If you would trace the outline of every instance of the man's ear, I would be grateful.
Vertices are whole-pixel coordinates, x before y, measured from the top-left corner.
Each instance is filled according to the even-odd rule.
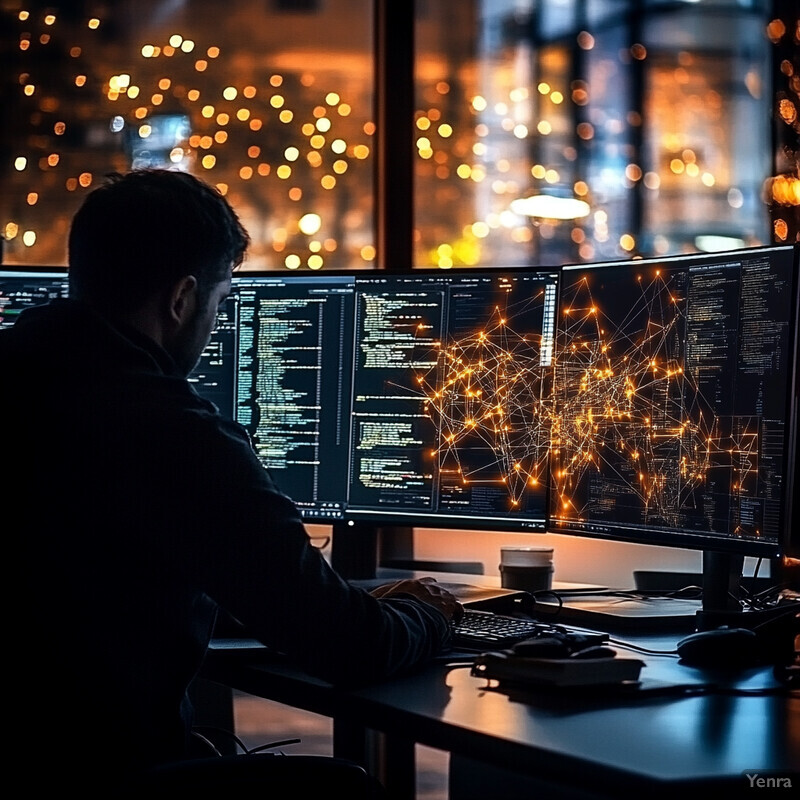
[[[197,305],[197,279],[192,275],[188,275],[181,278],[173,287],[169,295],[169,320],[177,327],[181,327],[194,316]]]

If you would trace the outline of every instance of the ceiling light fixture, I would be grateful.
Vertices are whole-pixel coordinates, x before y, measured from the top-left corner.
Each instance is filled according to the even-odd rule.
[[[514,200],[511,204],[511,210],[515,213],[525,216],[549,219],[564,220],[576,219],[588,216],[590,209],[589,204],[585,201],[570,197],[562,197],[545,194],[540,194]]]

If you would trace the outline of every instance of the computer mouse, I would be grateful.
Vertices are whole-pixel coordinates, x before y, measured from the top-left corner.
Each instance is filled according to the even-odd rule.
[[[752,666],[758,663],[761,655],[756,633],[750,629],[730,627],[721,627],[714,629],[697,632],[689,635],[680,640],[677,645],[677,652],[682,662],[690,666],[730,669]]]

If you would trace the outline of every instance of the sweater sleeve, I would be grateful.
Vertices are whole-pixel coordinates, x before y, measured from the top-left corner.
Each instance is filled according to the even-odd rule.
[[[204,498],[185,519],[186,538],[195,537],[191,566],[203,591],[271,648],[284,653],[307,671],[331,682],[365,682],[408,670],[438,654],[449,640],[450,627],[444,614],[434,607],[414,598],[401,597],[378,599],[359,587],[354,587],[337,574],[310,540],[295,505],[276,486],[253,452],[246,434],[237,425],[214,419],[214,431],[199,430],[185,440],[191,443],[185,463],[195,464],[197,481],[206,484],[202,493],[195,486],[191,496]]]

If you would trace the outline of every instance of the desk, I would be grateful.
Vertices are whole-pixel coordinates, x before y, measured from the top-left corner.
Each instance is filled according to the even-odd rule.
[[[745,773],[793,778],[794,787],[800,785],[800,694],[738,696],[724,692],[688,697],[638,695],[609,697],[606,692],[581,699],[567,693],[557,700],[553,690],[520,698],[486,688],[486,680],[470,676],[469,669],[436,662],[408,676],[357,689],[339,689],[309,677],[262,650],[238,650],[218,641],[211,651],[203,676],[226,686],[334,718],[334,753],[364,762],[382,779],[393,799],[406,800],[414,796],[414,743],[418,743],[449,752],[459,800],[530,798],[533,784],[548,789],[542,798],[662,797],[713,783],[725,789],[728,797],[753,791]],[[654,690],[676,685],[712,683],[733,689],[751,691],[777,686],[770,669],[756,668],[727,675],[686,667],[672,657],[644,655],[641,690]],[[654,650],[673,650],[677,635],[614,636]],[[480,784],[488,776],[517,777],[502,793],[488,793]]]

